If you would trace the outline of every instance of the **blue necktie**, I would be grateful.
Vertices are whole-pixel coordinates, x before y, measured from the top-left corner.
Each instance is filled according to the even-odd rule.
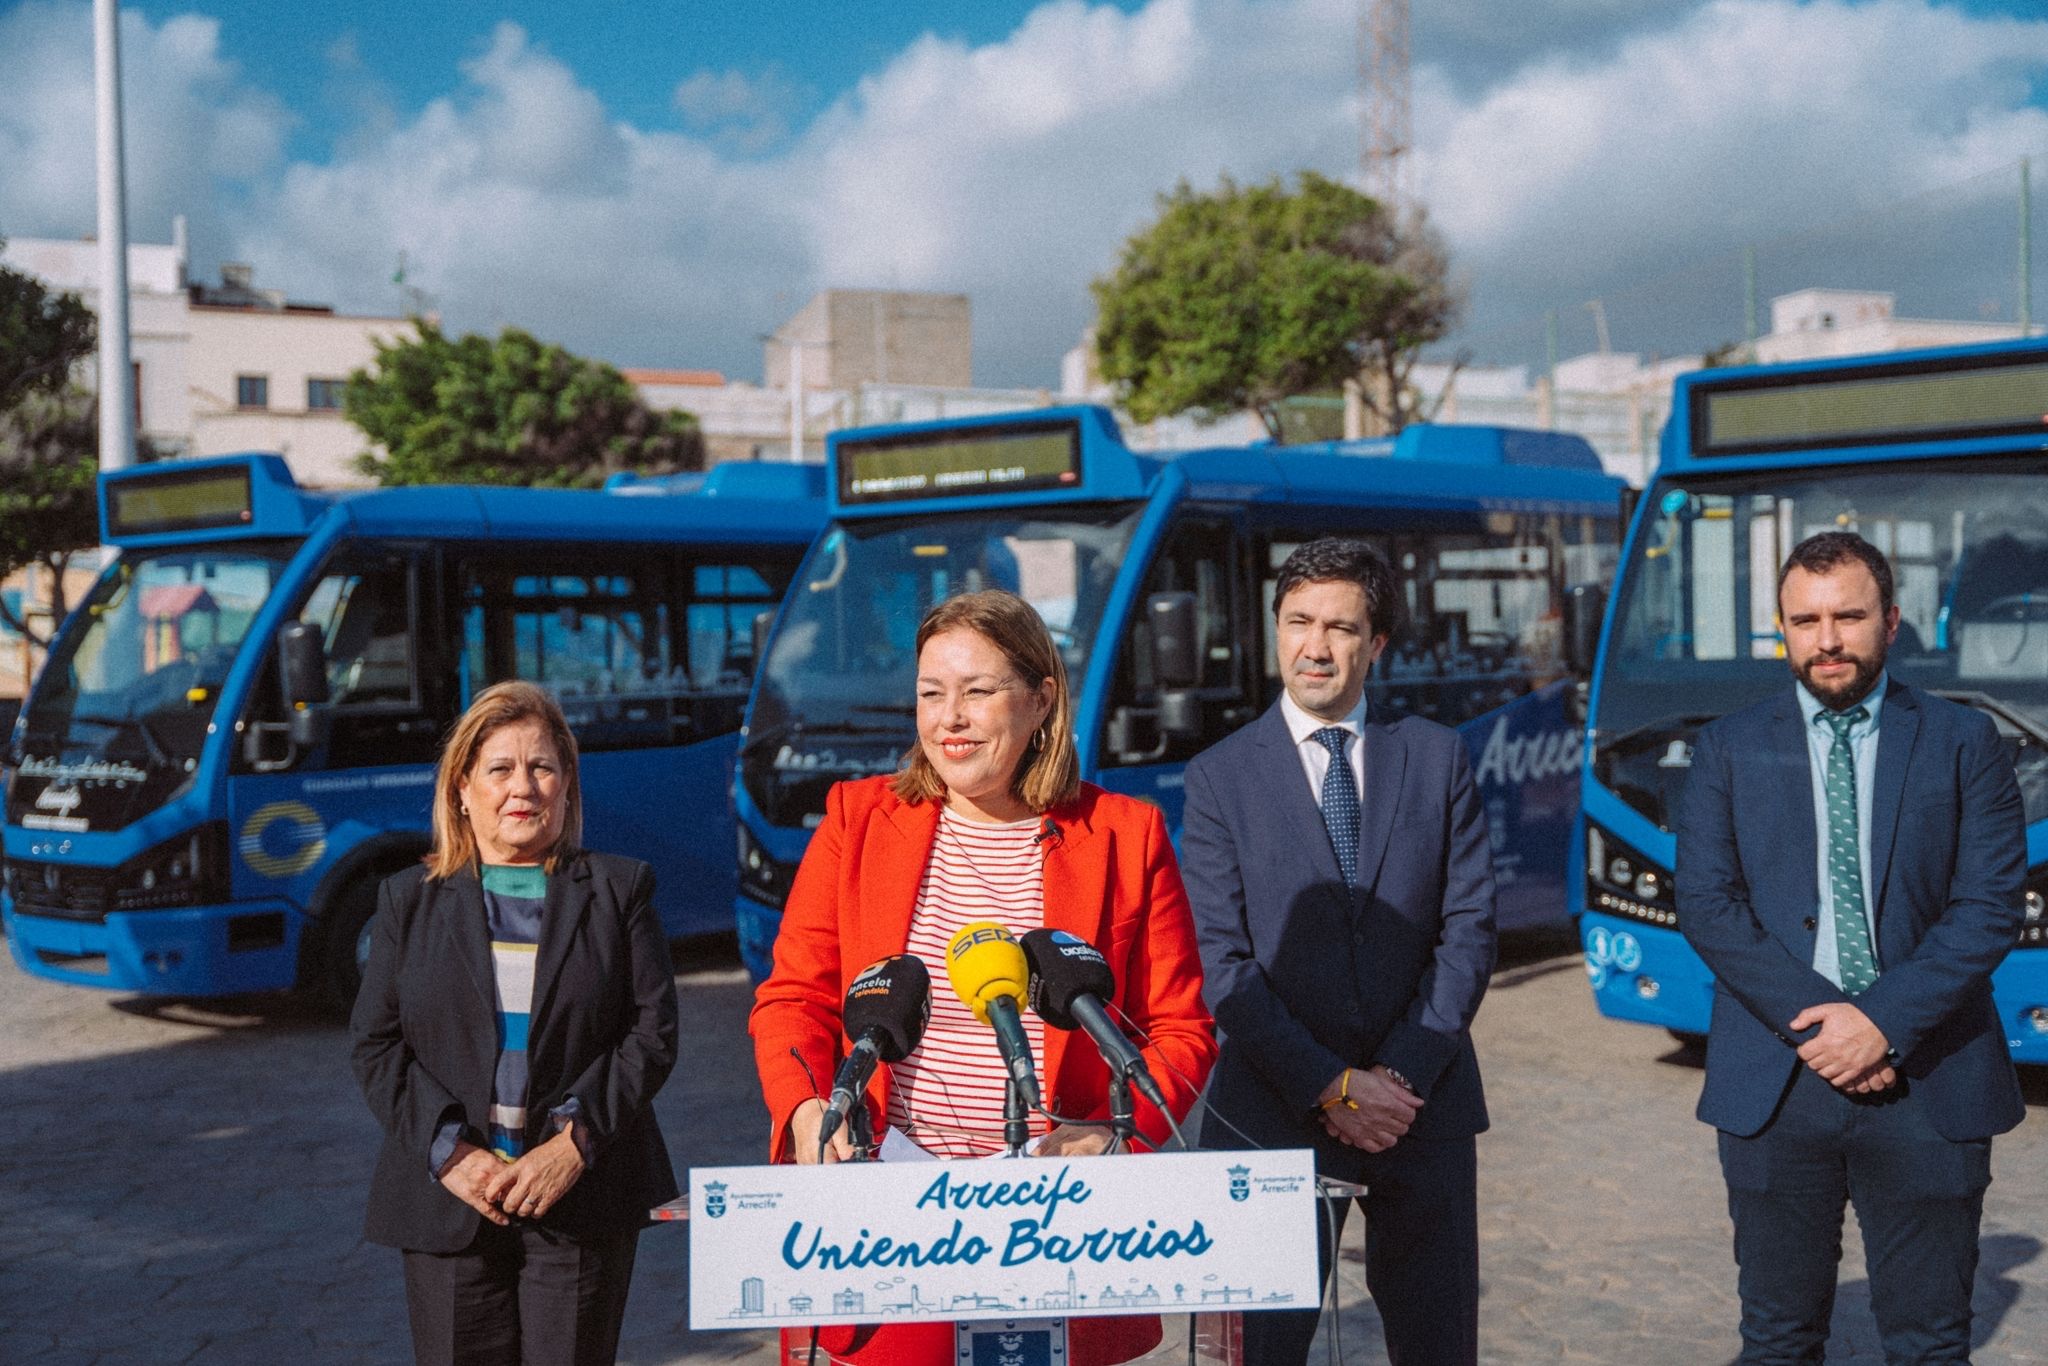
[[[1358,880],[1358,851],[1361,811],[1358,793],[1350,766],[1345,757],[1345,745],[1350,733],[1341,727],[1325,727],[1314,732],[1310,738],[1324,747],[1330,753],[1330,762],[1322,785],[1321,812],[1347,888],[1355,888]]]
[[[1826,800],[1828,815],[1828,860],[1839,973],[1843,990],[1853,996],[1868,988],[1878,976],[1868,923],[1862,874],[1855,760],[1849,734],[1855,725],[1869,718],[1868,709],[1858,706],[1845,713],[1820,712],[1835,734],[1826,765]]]

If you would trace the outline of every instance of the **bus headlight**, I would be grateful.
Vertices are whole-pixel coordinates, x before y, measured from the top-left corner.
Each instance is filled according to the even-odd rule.
[[[226,826],[220,822],[213,822],[156,847],[123,865],[113,876],[112,911],[196,905],[224,898],[227,890],[221,875],[226,866]]]
[[[760,843],[742,820],[737,827],[737,847],[739,886],[742,894],[779,910],[786,901],[795,872],[794,867],[780,863]]]
[[[1671,875],[1639,852],[1621,843],[1616,837],[1590,822],[1587,827],[1586,869],[1587,873],[1586,908],[1665,928],[1676,928],[1677,916]]]

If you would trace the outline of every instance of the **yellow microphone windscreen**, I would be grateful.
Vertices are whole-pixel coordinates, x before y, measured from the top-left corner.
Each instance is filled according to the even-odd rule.
[[[1025,1008],[1029,980],[1027,960],[1021,945],[1008,929],[995,921],[976,921],[965,926],[951,939],[947,954],[948,979],[957,995],[972,1009],[980,1022],[987,1023],[989,1002],[1002,997],[1012,998],[1020,1012]]]

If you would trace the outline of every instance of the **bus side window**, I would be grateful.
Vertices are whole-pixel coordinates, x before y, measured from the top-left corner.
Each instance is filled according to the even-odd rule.
[[[688,691],[688,679],[670,657],[669,558],[664,550],[623,546],[606,554],[564,555],[496,548],[467,557],[457,572],[461,602],[461,680],[465,699],[493,683],[515,678],[537,683],[554,693],[582,748],[595,750],[668,744],[676,714],[675,699]]]
[[[686,615],[686,654],[691,682],[699,691],[744,693],[750,684],[755,663],[752,657],[754,619],[763,612],[774,612],[794,565],[792,561],[770,566],[757,563],[713,563],[692,565],[688,570],[689,594]]]
[[[1447,725],[1459,725],[1564,676],[1561,593],[1600,561],[1597,551],[1588,555],[1570,543],[1563,518],[1492,513],[1484,529],[1397,534],[1388,541],[1408,620],[1376,668],[1373,695],[1398,712],[1423,715]]]
[[[1151,564],[1127,629],[1117,668],[1115,700],[1106,712],[1110,725],[1103,761],[1106,766],[1184,761],[1222,738],[1254,714],[1246,703],[1245,673],[1235,581],[1238,562],[1237,541],[1228,523],[1190,521],[1174,529]],[[1145,606],[1155,594],[1186,593],[1194,596],[1199,682],[1194,690],[1200,704],[1200,731],[1194,735],[1159,735],[1156,722],[1160,696],[1154,673],[1152,629]]]
[[[299,619],[319,632],[327,663],[330,719],[324,765],[335,768],[432,761],[440,730],[425,713],[416,643],[424,640],[415,609],[414,557],[406,551],[377,552],[363,549],[339,555],[328,567],[299,611]]]
[[[687,598],[683,612],[682,657],[686,660],[690,690],[688,739],[706,739],[738,731],[756,663],[753,657],[754,621],[761,613],[773,613],[796,568],[796,557],[780,550],[771,558],[762,554],[743,564],[727,561],[687,565],[682,573]]]

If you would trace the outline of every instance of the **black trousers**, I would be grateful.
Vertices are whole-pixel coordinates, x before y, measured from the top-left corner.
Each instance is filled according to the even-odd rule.
[[[1382,1154],[1364,1154],[1367,1195],[1357,1201],[1366,1219],[1366,1283],[1382,1321],[1388,1358],[1392,1366],[1471,1366],[1477,1360],[1478,1255],[1475,1139],[1468,1137],[1399,1144]],[[1246,1312],[1243,1317],[1244,1358],[1248,1366],[1298,1366],[1306,1361],[1320,1319],[1320,1310]],[[1322,1219],[1319,1260],[1323,1286],[1329,1284],[1336,1246],[1353,1201],[1326,1202],[1327,1216]]]
[[[418,1366],[613,1366],[639,1237],[638,1229],[593,1240],[577,1240],[521,1222],[505,1228],[485,1221],[471,1246],[459,1253],[444,1255],[407,1251],[403,1253],[407,1304]]]
[[[1743,1366],[1823,1362],[1835,1296],[1845,1205],[1853,1206],[1863,1232],[1872,1306],[1888,1363],[1967,1363],[1970,1354],[1971,1306],[1983,1196],[1990,1179],[1990,1141],[1953,1142],[1938,1134],[1908,1080],[1876,1099],[1850,1098],[1802,1066],[1770,1124],[1751,1138],[1719,1134],[1720,1155],[1728,1190],[1742,1311]]]

